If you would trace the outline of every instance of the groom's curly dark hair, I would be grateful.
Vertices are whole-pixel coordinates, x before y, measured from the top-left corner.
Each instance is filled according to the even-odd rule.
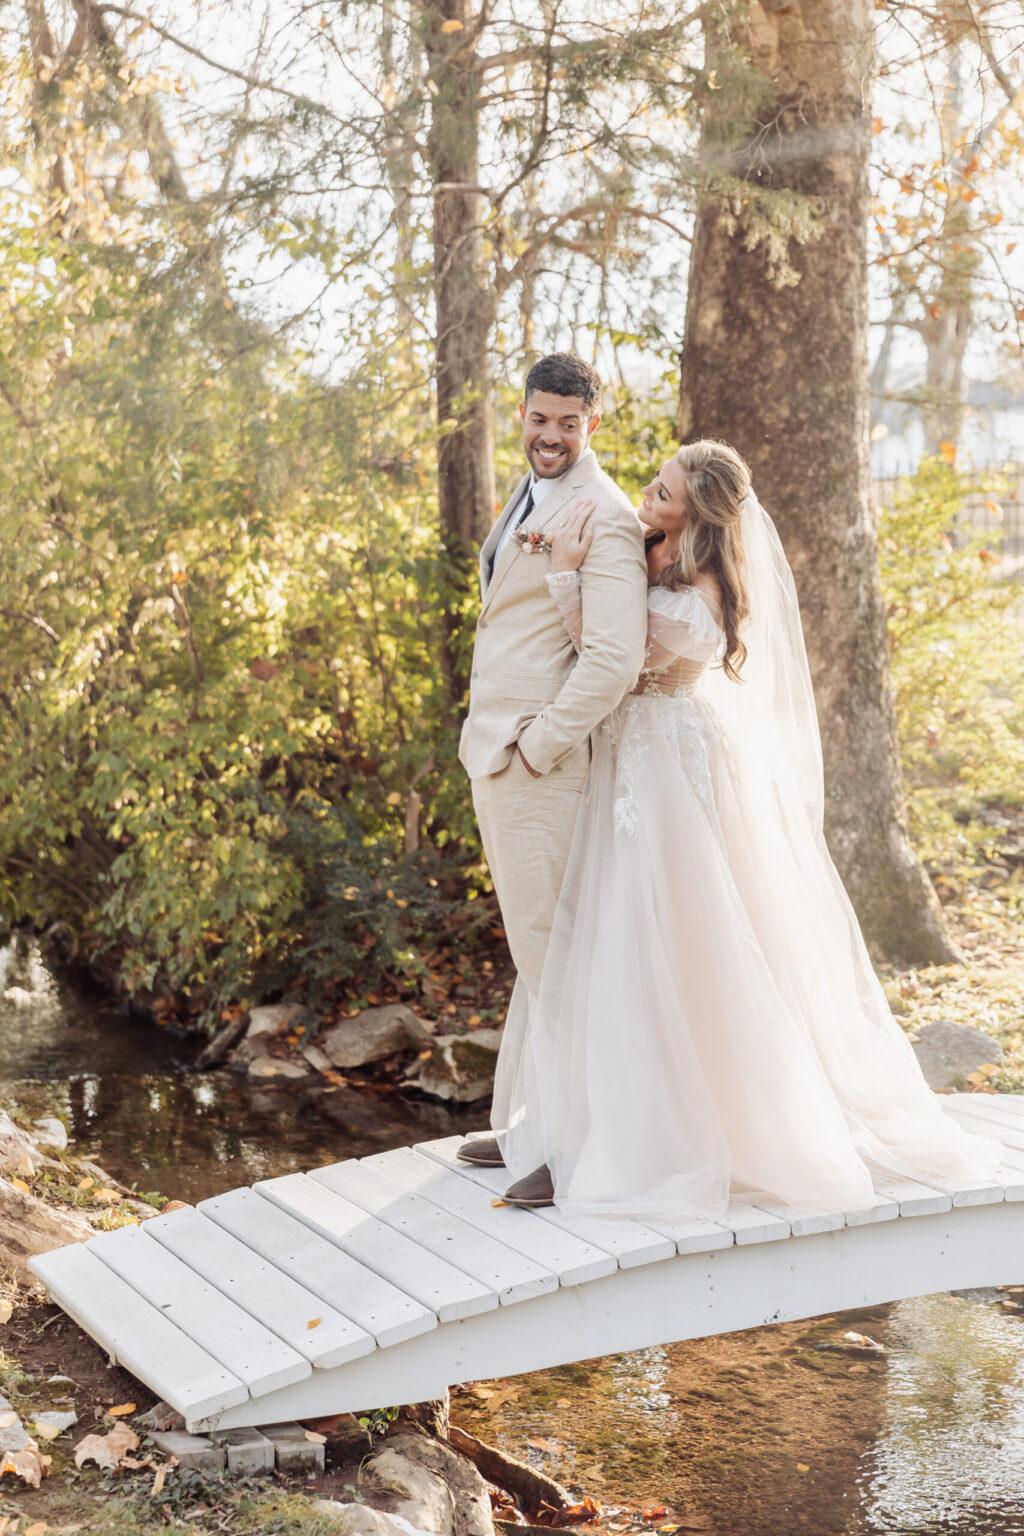
[[[531,367],[526,378],[525,397],[526,401],[535,390],[562,396],[581,398],[586,414],[591,415],[601,407],[602,383],[597,371],[580,357],[570,353],[555,353],[542,358]]]

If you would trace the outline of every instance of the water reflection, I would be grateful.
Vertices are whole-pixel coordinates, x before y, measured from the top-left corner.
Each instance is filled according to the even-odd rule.
[[[187,1071],[198,1046],[153,1025],[104,1008],[103,1001],[51,974],[36,942],[19,937],[0,950],[0,1088],[7,1103],[36,1115],[57,1113],[65,1119],[77,1153],[91,1156],[124,1183],[191,1202],[255,1180],[486,1125],[486,1112],[449,1110],[441,1105],[406,1102],[401,1095],[338,1088],[253,1086],[228,1070],[202,1075]]]
[[[1024,1321],[974,1297],[935,1296],[904,1302],[893,1309],[889,1342],[894,1351],[888,1377],[886,1426],[863,1460],[859,1481],[864,1502],[863,1533],[905,1536],[1021,1536],[1024,1523]]]

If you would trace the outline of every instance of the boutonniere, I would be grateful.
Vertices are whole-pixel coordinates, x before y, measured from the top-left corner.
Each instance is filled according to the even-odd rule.
[[[551,540],[540,530],[527,531],[523,530],[516,530],[512,536],[515,543],[522,549],[525,554],[544,553],[550,554],[552,549]]]

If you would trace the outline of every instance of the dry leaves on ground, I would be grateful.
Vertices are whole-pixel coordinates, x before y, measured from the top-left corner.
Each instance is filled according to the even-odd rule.
[[[140,1438],[127,1424],[119,1424],[105,1435],[93,1434],[84,1437],[76,1447],[74,1457],[76,1467],[82,1467],[87,1460],[94,1462],[103,1470],[115,1470],[124,1466],[139,1466],[128,1454],[140,1445]]]
[[[51,1462],[51,1457],[42,1455],[36,1442],[30,1439],[28,1445],[19,1450],[5,1452],[0,1460],[0,1480],[6,1475],[12,1475],[19,1478],[30,1487],[39,1488]]]

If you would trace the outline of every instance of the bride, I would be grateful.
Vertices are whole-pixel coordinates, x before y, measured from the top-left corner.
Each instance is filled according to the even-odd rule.
[[[768,1197],[811,1212],[856,1210],[876,1202],[875,1181],[894,1177],[951,1180],[994,1168],[999,1148],[960,1129],[940,1108],[890,1012],[823,836],[823,775],[815,711],[793,580],[773,524],[756,500],[744,461],[726,444],[704,440],[679,449],[642,494],[649,576],[647,656],[637,686],[595,734],[592,765],[538,995],[531,1010],[521,986],[513,995],[496,1082],[493,1119],[505,1164],[517,1178],[505,1199],[521,1205],[556,1204],[564,1214],[606,1214],[660,1220],[721,1215],[732,1198]],[[573,506],[553,539],[549,590],[577,650],[584,644],[580,567],[590,541],[590,502]]]

